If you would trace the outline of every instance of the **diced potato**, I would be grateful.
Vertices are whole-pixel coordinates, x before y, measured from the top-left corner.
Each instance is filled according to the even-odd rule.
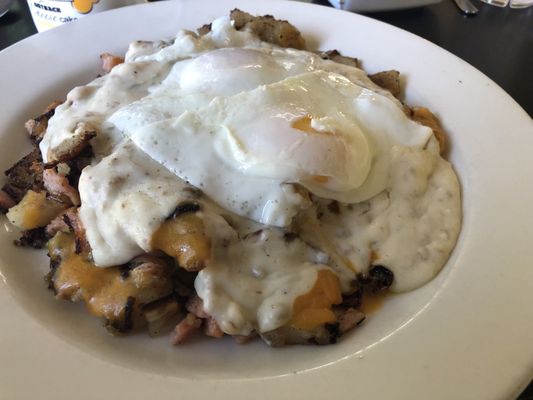
[[[7,217],[12,224],[24,230],[34,229],[40,227],[44,227],[64,210],[67,208],[64,204],[48,198],[46,196],[46,192],[36,192],[32,190],[29,190],[18,204],[10,208],[7,214]]]

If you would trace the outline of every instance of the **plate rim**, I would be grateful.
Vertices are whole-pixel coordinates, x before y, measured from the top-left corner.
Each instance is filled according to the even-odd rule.
[[[327,9],[327,13],[336,13],[341,20],[346,19],[348,15],[355,20],[359,18],[369,21],[373,24],[382,24],[394,30],[398,30],[408,34],[417,41],[422,40],[428,45],[433,46],[433,50],[437,49],[441,54],[443,50],[447,57],[452,56],[456,63],[459,61],[459,64],[463,63],[461,67],[474,71],[482,80],[489,80],[493,86],[490,89],[495,92],[495,96],[505,103],[509,104],[509,107],[513,108],[514,117],[520,116],[520,109],[524,115],[531,123],[531,120],[525,111],[508,95],[498,86],[491,81],[483,74],[465,62],[446,50],[440,48],[428,41],[408,32],[399,29],[378,21],[373,20],[370,18],[354,14],[347,14],[343,12],[322,6],[324,8],[323,13]],[[55,40],[60,37],[60,34],[64,31],[65,33],[75,28],[65,25],[54,32],[50,31],[26,39],[7,48],[0,53],[0,61],[5,57],[9,57],[9,53],[13,51],[11,49],[17,46],[21,48],[33,46],[34,42],[44,40],[43,37],[49,37]],[[335,365],[331,365],[294,375],[294,382],[305,382],[309,383],[313,381],[318,373],[319,377],[324,369],[332,369],[337,374],[345,379],[350,379],[343,370],[343,366],[350,360],[339,360]],[[494,396],[494,398],[500,398],[504,396],[518,394],[521,389],[527,384],[533,371],[533,362],[529,362],[527,366],[527,372],[525,366],[522,374],[523,378],[521,382],[515,381],[512,388],[500,386],[501,396]],[[253,382],[249,380],[239,381],[239,385],[242,385],[242,388],[247,387],[251,390],[257,388],[257,384],[262,389],[269,385],[272,386],[272,382],[277,380],[276,385],[287,387],[293,385],[292,383],[286,386],[286,383],[280,384],[279,380],[286,380],[293,377],[284,377],[265,379],[257,379]],[[101,366],[102,362],[97,360],[75,348],[71,348],[65,351],[67,359],[70,356],[73,360],[78,359],[84,359],[88,364]],[[123,14],[135,13],[132,7],[152,7],[159,7],[162,9],[167,6],[162,3],[152,3],[151,5],[131,6],[132,10],[128,11],[124,9],[115,10],[107,15],[113,14],[119,16]],[[268,6],[276,16],[276,9],[281,9],[285,14],[287,7],[287,3],[283,1],[272,1]],[[106,365],[105,368],[115,373],[133,376],[137,375],[136,373],[119,367]],[[300,8],[310,10],[319,6],[307,4],[295,3],[291,3],[290,8],[296,10]],[[182,381],[178,384],[184,385],[183,380],[175,378],[161,377],[152,377],[148,380],[155,381],[164,381],[170,385],[169,381]],[[4,306],[10,302],[10,297],[5,290],[0,290],[0,300]],[[62,341],[57,342],[49,333],[44,333],[48,340],[56,345],[60,345]],[[257,4],[253,2],[237,1],[244,8],[248,5],[255,7]],[[107,18],[101,14],[91,17],[96,25],[98,19],[103,18]],[[211,3],[216,3],[233,4],[237,2],[226,0],[216,2],[212,0]],[[30,320],[22,323],[30,326],[36,322]],[[211,388],[224,386],[226,382],[221,383],[219,382]],[[238,387],[229,388],[225,387],[224,390],[230,390],[235,391]],[[86,25],[93,24],[85,21],[81,23]],[[362,359],[357,362],[362,363],[368,362]],[[526,127],[525,118],[521,123]],[[243,395],[235,392],[236,397]],[[529,350],[533,355],[533,347]],[[146,376],[146,372],[138,376]],[[299,394],[295,398],[301,397],[305,398]],[[188,1],[184,3],[193,3],[193,1]],[[187,382],[192,385],[195,382]],[[369,354],[366,356],[372,358]],[[279,394],[282,392],[275,391]],[[262,7],[267,9],[267,6]],[[427,310],[422,311],[427,313]],[[4,281],[4,286],[6,285]],[[1,279],[1,270],[0,277]]]

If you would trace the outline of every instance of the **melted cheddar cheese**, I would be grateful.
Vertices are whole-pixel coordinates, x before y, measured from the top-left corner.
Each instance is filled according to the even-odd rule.
[[[342,301],[339,279],[334,273],[326,269],[318,271],[316,281],[312,289],[308,292],[296,298],[293,308],[293,316],[291,321],[291,325],[299,329],[310,330],[324,323],[332,323],[336,322],[336,317],[331,308],[335,304],[340,304]]]

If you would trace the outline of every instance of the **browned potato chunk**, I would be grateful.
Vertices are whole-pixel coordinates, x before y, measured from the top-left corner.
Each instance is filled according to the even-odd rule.
[[[169,322],[177,317],[180,309],[180,305],[174,298],[170,297],[150,304],[142,309],[148,325],[148,329],[150,337],[154,337],[174,327],[169,327]]]
[[[8,210],[7,216],[12,224],[22,229],[27,230],[45,226],[66,208],[65,204],[47,198],[45,191],[37,192],[29,190],[20,202]]]
[[[400,74],[397,70],[391,70],[387,71],[383,71],[369,76],[370,79],[377,85],[391,92],[392,95],[397,98],[400,96],[401,92],[400,79],[399,80]]]
[[[342,64],[358,68],[362,67],[361,66],[358,59],[356,58],[344,56],[337,50],[331,50],[327,51],[318,53],[322,59],[330,60],[340,64]]]
[[[439,143],[440,149],[440,153],[443,154],[446,149],[446,134],[443,129],[439,121],[435,115],[428,109],[424,107],[413,107],[411,110],[411,115],[412,119],[432,129],[436,138]]]
[[[52,150],[49,150],[48,158],[50,159],[51,164],[55,164],[72,160],[76,158],[90,143],[90,140],[96,136],[97,132],[91,124],[83,122],[78,123],[73,136],[63,142],[58,146]]]
[[[258,36],[261,40],[284,47],[303,49],[305,48],[305,41],[298,29],[288,22],[284,20],[278,20],[269,15],[256,17],[237,9],[233,9],[230,14],[230,18],[234,21],[236,30],[247,30]]]
[[[2,188],[3,191],[9,195],[12,200],[16,203],[20,202],[28,190],[31,189],[38,192],[42,189],[43,183],[43,165],[40,152],[38,148],[34,148],[34,150],[18,161],[4,173],[7,177],[7,182]]]

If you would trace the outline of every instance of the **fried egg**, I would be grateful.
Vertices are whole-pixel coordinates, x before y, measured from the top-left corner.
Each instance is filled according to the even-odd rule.
[[[300,184],[318,196],[350,203],[366,200],[384,189],[388,178],[388,155],[392,146],[399,145],[422,148],[432,134],[430,129],[414,123],[388,98],[360,87],[341,75],[318,70],[289,78],[229,97],[217,97],[207,106],[195,112],[185,111],[179,117],[167,119],[125,132],[140,149],[183,179],[200,188],[216,202],[232,212],[267,225],[287,226],[304,203],[295,198],[295,193],[287,188],[287,184]],[[316,97],[309,93],[320,93]]]

